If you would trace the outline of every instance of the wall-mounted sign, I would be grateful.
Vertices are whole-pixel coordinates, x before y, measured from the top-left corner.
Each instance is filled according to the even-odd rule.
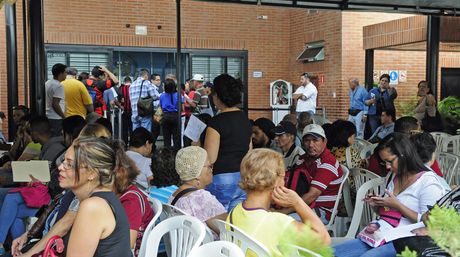
[[[400,70],[399,73],[399,82],[407,82],[407,70]]]
[[[135,28],[135,34],[138,35],[147,35],[148,31],[147,33],[147,26],[140,25],[136,25]]]
[[[263,72],[261,71],[253,71],[253,77],[255,78],[259,78],[263,77]]]
[[[393,85],[397,85],[398,83],[399,74],[397,70],[391,70],[389,73],[390,79],[390,83],[388,84]]]

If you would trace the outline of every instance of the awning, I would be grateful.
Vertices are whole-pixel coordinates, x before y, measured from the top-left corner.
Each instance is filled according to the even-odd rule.
[[[445,15],[455,16],[460,15],[460,0],[198,0],[201,1],[211,2],[230,3],[247,4],[288,7],[301,8],[324,9],[331,9],[355,11],[373,11],[392,12],[407,13]]]
[[[304,49],[297,58],[298,61],[307,62],[311,62],[324,60],[324,41],[321,41],[317,42],[306,44]]]

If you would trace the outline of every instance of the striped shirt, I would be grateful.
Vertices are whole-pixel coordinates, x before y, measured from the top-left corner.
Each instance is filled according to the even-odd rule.
[[[343,178],[342,179],[343,172],[337,160],[330,152],[326,147],[317,159],[313,159],[308,161],[303,164],[310,175],[312,179],[311,183],[311,187],[320,190],[321,194],[311,206],[315,208],[319,208],[325,210],[327,214],[326,218],[329,219],[339,192],[339,188]]]

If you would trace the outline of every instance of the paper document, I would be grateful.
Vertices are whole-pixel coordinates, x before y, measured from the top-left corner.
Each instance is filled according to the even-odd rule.
[[[184,132],[184,135],[191,139],[191,140],[195,142],[199,142],[200,141],[200,137],[203,131],[206,129],[207,125],[195,116],[191,115],[188,123],[186,128]]]
[[[423,222],[413,224],[400,226],[391,230],[391,233],[386,234],[384,238],[387,243],[396,239],[407,237],[415,236],[415,235],[412,231],[414,230],[425,226]]]
[[[41,161],[34,160],[34,161],[12,161],[13,182],[30,182],[33,180],[30,178],[30,174],[37,179],[42,182],[50,182],[50,173],[48,161],[45,160]]]

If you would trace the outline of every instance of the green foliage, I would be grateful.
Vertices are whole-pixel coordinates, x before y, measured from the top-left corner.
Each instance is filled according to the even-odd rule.
[[[397,115],[402,117],[405,116],[414,116],[415,114],[414,109],[416,108],[418,99],[416,98],[418,97],[414,96],[405,101],[403,101],[399,103],[399,106],[401,111],[401,115]]]
[[[403,252],[400,253],[402,254],[398,254],[397,257],[417,257],[417,252],[413,251],[412,251],[406,246]]]
[[[454,96],[450,96],[443,99],[443,100],[438,103],[438,109],[440,113],[443,117],[449,117],[457,119],[460,119],[460,99]]]
[[[458,231],[460,227],[460,216],[454,208],[440,208],[436,206],[430,213],[429,219],[427,223],[428,231],[429,236],[435,241],[438,246],[453,256],[460,256],[460,239]]]
[[[324,257],[333,257],[333,249],[329,246],[324,245],[317,235],[313,231],[309,225],[305,225],[300,231],[297,226],[289,226],[285,231],[280,242],[278,247],[283,256],[291,256],[292,248],[288,245],[296,245],[314,252]],[[302,256],[310,257],[310,254],[302,254]]]

